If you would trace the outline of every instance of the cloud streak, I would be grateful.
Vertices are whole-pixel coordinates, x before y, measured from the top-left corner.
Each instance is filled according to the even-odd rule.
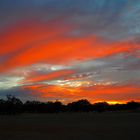
[[[11,90],[16,92],[21,90],[22,95],[28,93],[30,97],[36,97],[40,99],[46,98],[51,100],[60,99],[66,102],[82,98],[87,98],[93,101],[105,100],[108,101],[116,100],[125,101],[133,99],[135,100],[139,100],[140,84],[139,86],[140,78],[140,47],[139,36],[140,32],[139,27],[139,18],[140,2],[137,0],[129,2],[126,0],[107,1],[109,0],[75,0],[46,0],[26,1],[16,0],[13,5],[13,0],[2,1],[0,3],[0,7],[1,11],[0,16],[1,23],[0,24],[0,92],[2,96]]]

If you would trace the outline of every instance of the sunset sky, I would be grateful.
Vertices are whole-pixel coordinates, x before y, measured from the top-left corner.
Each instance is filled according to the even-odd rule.
[[[81,99],[87,99],[92,102],[102,101],[113,102],[126,102],[131,100],[140,101],[140,0],[0,0],[0,98],[2,98],[9,94],[15,95],[24,100],[39,100],[43,101],[54,100],[59,100],[65,103]]]

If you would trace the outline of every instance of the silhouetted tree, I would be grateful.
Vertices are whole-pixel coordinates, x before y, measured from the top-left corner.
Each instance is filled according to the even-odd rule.
[[[70,103],[67,105],[68,111],[81,112],[79,111],[89,112],[90,111],[92,106],[91,105],[88,100],[84,99],[74,102]]]
[[[23,104],[21,100],[11,95],[7,95],[7,99],[4,101],[5,100],[1,100],[1,109],[4,114],[15,114],[23,112],[22,111],[22,106]]]
[[[44,104],[38,101],[28,101],[24,103],[24,112],[34,113],[38,113],[42,108],[41,109],[41,104]]]
[[[6,100],[2,99],[0,99],[0,114],[11,114],[28,113],[51,113],[68,112],[66,111],[73,112],[87,112],[92,111],[97,112],[112,111],[116,111],[133,110],[139,110],[140,108],[140,103],[135,102],[133,101],[129,102],[126,104],[120,104],[110,105],[106,102],[100,102],[92,104],[87,100],[85,99],[80,100],[64,105],[60,102],[58,101],[52,102],[48,102],[30,101],[26,101],[23,105],[22,101],[14,96],[8,94]]]
[[[109,104],[106,102],[101,102],[93,104],[92,108],[94,112],[95,111],[100,112],[107,111],[109,108]]]
[[[28,101],[24,104],[24,108],[25,112],[36,113],[57,113],[63,111],[63,107],[62,103],[58,101],[54,102],[46,102],[46,103],[35,101]]]
[[[134,110],[140,108],[140,104],[136,102],[132,101],[131,102],[127,102],[126,107],[127,105],[127,109],[128,109],[131,110],[129,109]]]
[[[5,114],[5,100],[1,99],[0,100],[0,114]]]

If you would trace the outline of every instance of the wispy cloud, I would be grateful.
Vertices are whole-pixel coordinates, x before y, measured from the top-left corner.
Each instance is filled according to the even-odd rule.
[[[139,98],[140,87],[139,83],[140,79],[140,43],[139,39],[140,29],[139,30],[140,24],[139,20],[140,18],[140,1],[138,0],[131,1],[125,0],[116,0],[112,1],[104,0],[47,0],[13,0],[0,0],[0,7],[1,10],[0,17],[0,92],[2,96],[10,91],[21,92],[20,96],[24,95],[29,92],[30,97],[45,97],[53,100],[57,98],[67,102],[68,101],[83,98],[87,98],[91,100],[126,100],[133,99],[138,100]]]

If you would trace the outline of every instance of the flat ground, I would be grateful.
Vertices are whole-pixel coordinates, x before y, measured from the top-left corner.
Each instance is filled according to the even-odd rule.
[[[59,114],[26,114],[14,116],[0,116],[0,140],[140,140],[140,113],[65,113]]]

